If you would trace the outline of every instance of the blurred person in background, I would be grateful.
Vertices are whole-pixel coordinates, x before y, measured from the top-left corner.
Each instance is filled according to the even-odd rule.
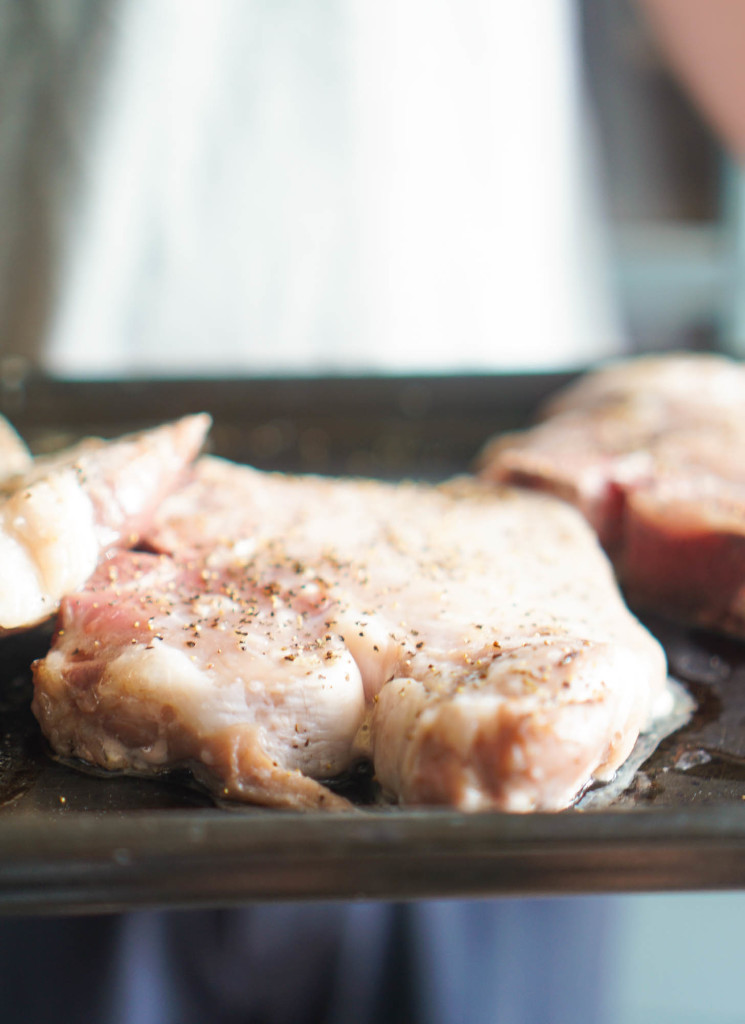
[[[607,281],[592,141],[582,92],[575,7],[567,0],[533,4],[410,0],[394,3],[233,0],[70,0],[6,3],[0,7],[3,112],[0,129],[0,325],[3,354],[64,376],[302,373],[464,372],[572,367],[620,353],[626,348]],[[281,905],[185,914],[144,913],[77,921],[7,921],[0,923],[0,994],[4,1021],[168,1022],[303,1021],[512,1022],[601,1022],[611,928],[611,904],[602,900],[530,900],[434,903]],[[678,3],[648,2],[672,40]]]
[[[69,0],[55,5],[33,2],[6,5],[0,31],[3,66],[0,203],[0,320],[4,348],[64,375],[455,371],[579,365],[619,350],[620,340],[604,277],[594,162],[582,97],[575,8],[568,0],[534,5],[412,0],[402,3],[241,0]]]

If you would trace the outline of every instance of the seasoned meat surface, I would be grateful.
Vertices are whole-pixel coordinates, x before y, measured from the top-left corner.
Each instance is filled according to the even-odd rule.
[[[196,416],[109,442],[89,440],[53,457],[36,459],[24,472],[7,477],[0,482],[0,559],[4,568],[0,581],[0,631],[23,628],[41,622],[55,611],[62,596],[82,585],[94,570],[101,555],[112,547],[131,545],[163,497],[174,487],[202,445],[209,421],[206,416]]]
[[[347,650],[324,626],[325,594],[315,585],[299,579],[291,566],[262,578],[246,571],[245,561],[227,556],[217,564],[204,559],[185,561],[146,553],[121,552],[101,566],[84,590],[63,600],[58,631],[51,653],[35,667],[34,710],[54,750],[108,769],[145,772],[184,765],[219,795],[269,804],[307,807],[344,804],[311,777],[328,778],[349,767],[351,745],[363,717],[364,701],[358,670]]]
[[[264,803],[294,806],[340,806],[322,783],[363,757],[370,758],[384,791],[407,804],[445,804],[464,809],[556,809],[566,806],[592,778],[606,778],[625,759],[664,691],[665,663],[661,648],[624,607],[607,561],[578,513],[550,497],[460,480],[440,487],[267,474],[212,458],[202,458],[189,484],[166,500],[145,539],[152,553],[124,553],[100,567],[89,585],[64,600],[52,652],[35,667],[35,711],[54,750],[107,767],[143,771],[188,763],[216,792]]]
[[[558,396],[546,409],[543,421],[531,430],[496,438],[484,449],[481,474],[486,480],[518,484],[553,493],[574,504],[590,522],[611,557],[631,603],[703,626],[745,636],[745,471],[741,452],[745,451],[745,368],[729,359],[707,355],[673,355],[638,359],[593,372]]]

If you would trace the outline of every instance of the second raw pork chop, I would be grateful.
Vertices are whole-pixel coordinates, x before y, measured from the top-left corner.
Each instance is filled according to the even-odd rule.
[[[582,510],[613,560],[631,603],[696,624],[745,636],[745,367],[723,357],[687,354],[640,358],[592,372],[561,394],[546,408],[544,420],[531,430],[494,439],[482,455],[483,475],[490,480],[519,484],[555,493]]]
[[[665,660],[659,645],[623,606],[606,559],[579,514],[552,498],[460,480],[440,487],[266,474],[215,459],[201,459],[191,484],[165,501],[157,527],[147,536],[154,553],[123,553],[98,571],[88,587],[63,601],[59,629],[50,654],[35,668],[35,711],[54,750],[110,768],[147,772],[185,763],[218,794],[293,807],[342,805],[322,782],[369,756],[384,791],[407,804],[449,804],[462,809],[551,810],[567,806],[593,778],[606,779],[623,762],[665,691]]]

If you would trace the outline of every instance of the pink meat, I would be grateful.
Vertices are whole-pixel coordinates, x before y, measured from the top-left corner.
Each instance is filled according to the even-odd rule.
[[[103,553],[115,547],[133,545],[162,499],[178,484],[203,442],[210,420],[205,416],[192,416],[170,424],[108,442],[89,440],[55,456],[35,460],[26,471],[4,479],[0,487],[0,560],[4,568],[0,582],[0,632],[24,627],[40,622],[55,611],[63,595],[81,586],[91,574]]]
[[[266,577],[252,571],[240,560],[225,559],[217,570],[204,561],[181,562],[167,556],[122,551],[100,566],[84,590],[63,600],[56,637],[50,654],[35,666],[34,711],[55,751],[109,769],[145,773],[184,765],[220,796],[288,806],[342,806],[344,802],[310,777],[329,778],[349,767],[351,744],[362,719],[364,702],[358,670],[337,636],[325,627],[328,601],[323,589],[290,567]]]
[[[54,750],[109,768],[147,772],[187,762],[210,787],[231,797],[299,807],[340,805],[322,783],[363,757],[371,759],[383,790],[406,804],[443,804],[465,809],[557,809],[570,803],[593,778],[608,778],[625,758],[664,694],[665,662],[659,645],[626,610],[597,542],[576,512],[552,498],[460,480],[441,487],[267,474],[204,457],[189,484],[165,501],[146,540],[157,554],[121,554],[100,569],[86,588],[64,600],[53,650],[35,669],[35,711]]]
[[[549,491],[574,504],[587,518],[610,555],[632,603],[700,625],[745,635],[745,475],[740,454],[745,447],[745,369],[732,361],[716,356],[677,355],[634,360],[590,374],[556,398],[546,410],[544,420],[531,430],[497,438],[487,446],[481,460],[483,478]]]

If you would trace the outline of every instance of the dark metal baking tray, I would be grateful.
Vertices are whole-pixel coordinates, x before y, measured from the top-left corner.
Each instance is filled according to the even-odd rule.
[[[228,905],[247,901],[299,898],[395,898],[745,888],[745,644],[692,631],[654,619],[648,623],[665,645],[673,674],[685,683],[697,703],[688,724],[664,740],[608,808],[522,816],[492,813],[469,815],[434,809],[406,810],[363,805],[351,814],[294,813],[245,807],[217,807],[183,777],[153,780],[86,775],[50,759],[29,709],[29,663],[49,642],[44,630],[0,644],[0,912],[85,912],[149,906]],[[492,433],[527,423],[541,399],[567,379],[560,375],[358,379],[65,382],[21,375],[0,381],[0,406],[37,451],[49,450],[87,433],[110,435],[204,408],[214,414],[213,451],[267,468],[433,479],[468,470],[483,441]],[[365,778],[348,784],[364,796]]]

